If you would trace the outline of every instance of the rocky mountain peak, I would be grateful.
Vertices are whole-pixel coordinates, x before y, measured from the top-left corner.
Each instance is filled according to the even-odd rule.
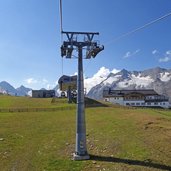
[[[125,69],[123,69],[119,72],[115,74],[123,76],[121,77],[125,79],[129,77],[130,73],[130,72]]]

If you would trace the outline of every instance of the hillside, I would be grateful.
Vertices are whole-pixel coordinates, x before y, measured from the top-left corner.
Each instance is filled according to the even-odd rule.
[[[44,170],[49,171],[81,171],[93,171],[106,170],[111,171],[126,170],[130,171],[137,170],[142,171],[171,170],[171,115],[171,111],[167,110],[124,108],[118,106],[98,107],[86,108],[87,136],[87,146],[91,159],[87,161],[71,161],[75,146],[75,117],[76,109],[67,108],[72,104],[66,104],[66,101],[59,99],[58,103],[51,104],[52,99],[35,99],[23,97],[6,97],[0,97],[0,106],[9,107],[14,107],[19,108],[25,106],[29,107],[45,106],[46,108],[50,108],[54,105],[59,106],[66,106],[62,110],[41,112],[13,112],[8,113],[0,112],[0,168],[4,171],[11,170],[24,171],[31,170],[40,171]],[[21,106],[21,100],[23,104]],[[25,105],[29,102],[29,105]],[[14,98],[16,98],[14,103]]]

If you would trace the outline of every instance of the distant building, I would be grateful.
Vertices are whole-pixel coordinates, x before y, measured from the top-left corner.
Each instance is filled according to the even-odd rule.
[[[169,98],[162,95],[160,95],[153,90],[152,89],[136,90],[114,90],[108,89],[110,90],[104,90],[103,93],[103,97],[104,101],[110,102],[116,104],[127,106],[142,107],[156,107],[167,108],[171,107],[171,106],[169,103]]]
[[[55,97],[55,90],[32,90],[32,97],[35,98],[48,98]]]

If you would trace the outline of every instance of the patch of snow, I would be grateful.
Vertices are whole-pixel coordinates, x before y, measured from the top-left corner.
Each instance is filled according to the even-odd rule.
[[[146,87],[153,82],[155,81],[149,76],[143,77],[142,77],[140,73],[138,76],[133,75],[131,76],[132,80],[134,83],[135,84],[138,86],[141,86]]]
[[[118,81],[118,77],[110,77],[102,83],[105,85],[110,84],[112,84],[114,82]]]
[[[136,85],[136,87],[146,87],[154,81],[150,76],[143,77],[139,74],[140,75],[136,76],[133,74],[130,76],[131,80],[126,79],[126,80],[123,81],[118,83],[118,87],[123,88],[125,88],[131,85]]]
[[[164,82],[166,82],[170,80],[171,78],[171,74],[168,72],[164,72],[166,73],[160,73],[160,80]]]
[[[118,87],[120,88],[124,88],[129,87],[127,86],[133,84],[130,82],[131,80],[130,81],[126,80],[123,81],[118,83]]]
[[[117,69],[114,69],[110,72],[114,74],[115,74],[121,71]]]

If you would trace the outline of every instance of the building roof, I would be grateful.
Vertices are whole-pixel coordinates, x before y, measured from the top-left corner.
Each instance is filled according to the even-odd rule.
[[[150,95],[159,95],[152,89],[142,89],[136,90],[138,89],[134,90],[114,90],[108,89],[110,90],[104,90],[103,93],[103,97],[114,97],[112,96],[117,97],[122,97],[129,94],[136,94],[134,93],[138,94],[147,95],[145,96]]]
[[[59,87],[60,85],[60,90],[63,91],[65,91],[69,89],[69,88],[72,89],[77,89],[77,75],[71,76],[64,75],[60,77],[58,81]]]
[[[76,83],[77,79],[77,75],[71,76],[64,75],[60,77],[58,81],[59,85],[62,81],[62,83],[66,83],[75,81]]]
[[[32,92],[55,92],[55,90],[32,90]]]

